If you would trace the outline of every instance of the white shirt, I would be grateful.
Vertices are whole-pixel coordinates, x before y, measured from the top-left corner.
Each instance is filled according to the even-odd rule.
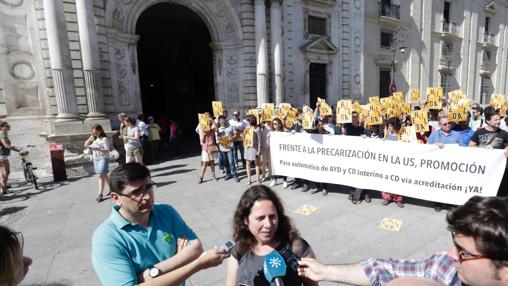
[[[108,152],[104,152],[97,150],[92,150],[92,154],[94,159],[107,158],[109,157],[109,152],[110,147],[109,146],[109,142],[107,137],[103,137],[101,138],[97,138],[92,142],[91,147],[101,149],[106,149],[109,151]]]
[[[140,136],[148,136],[148,126],[144,121],[138,120],[137,121],[136,125],[140,132]]]

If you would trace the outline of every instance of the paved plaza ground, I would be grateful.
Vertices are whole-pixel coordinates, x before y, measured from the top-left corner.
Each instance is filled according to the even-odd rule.
[[[280,184],[274,188],[285,204],[286,211],[293,219],[302,236],[310,243],[320,261],[328,263],[354,262],[367,257],[420,258],[448,248],[451,241],[449,233],[446,229],[445,212],[435,212],[430,203],[408,198],[405,208],[400,208],[393,204],[383,207],[377,192],[372,203],[353,204],[347,200],[346,191],[334,186],[326,197],[319,194],[303,193],[299,190],[282,189]],[[91,237],[94,230],[111,212],[111,201],[94,202],[97,180],[93,177],[76,178],[63,182],[50,182],[50,178],[44,179],[40,190],[36,191],[21,183],[21,179],[14,174],[12,193],[0,197],[0,223],[23,233],[25,240],[25,254],[33,258],[34,262],[22,285],[100,285],[91,264]],[[231,239],[231,223],[234,210],[241,194],[246,188],[245,179],[238,184],[234,180],[214,182],[210,180],[210,172],[205,177],[205,183],[197,185],[200,156],[184,158],[150,166],[154,180],[158,185],[155,191],[156,201],[170,204],[178,210],[187,223],[197,234],[207,249]],[[226,272],[224,264],[219,267],[200,272],[188,280],[187,285],[205,286],[210,285],[224,285]],[[403,221],[399,231],[382,230],[379,226],[384,217]],[[315,207],[315,211],[308,215],[294,213],[304,205]],[[338,285],[333,283],[321,283],[321,285]]]

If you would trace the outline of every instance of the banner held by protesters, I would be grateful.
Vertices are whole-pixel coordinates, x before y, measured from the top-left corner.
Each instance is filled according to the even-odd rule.
[[[503,150],[489,150],[481,148],[468,148],[448,145],[442,149],[435,145],[412,144],[394,141],[381,141],[351,136],[334,136],[311,134],[274,133],[270,140],[272,174],[301,178],[309,180],[352,186],[357,188],[378,190],[426,200],[452,204],[462,204],[474,195],[487,196],[495,196],[500,184],[506,162]]]

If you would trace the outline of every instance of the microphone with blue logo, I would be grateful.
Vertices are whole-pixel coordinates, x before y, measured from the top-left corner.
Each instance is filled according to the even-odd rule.
[[[263,270],[266,280],[271,283],[274,282],[276,286],[285,286],[282,279],[286,274],[286,264],[283,258],[277,251],[274,251],[264,257],[264,265]]]

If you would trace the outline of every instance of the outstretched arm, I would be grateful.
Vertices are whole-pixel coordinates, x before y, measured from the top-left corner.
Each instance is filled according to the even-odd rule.
[[[163,275],[152,280],[139,284],[137,285],[146,286],[177,286],[192,275],[197,272],[204,269],[217,266],[221,264],[225,258],[229,257],[229,252],[222,249],[212,249],[202,253],[197,259],[188,264]]]
[[[312,258],[302,258],[299,263],[301,267],[298,270],[298,274],[303,277],[316,281],[328,281],[345,283],[353,285],[362,285],[368,286],[370,284],[368,279],[359,263],[354,264],[336,265],[325,265]]]

